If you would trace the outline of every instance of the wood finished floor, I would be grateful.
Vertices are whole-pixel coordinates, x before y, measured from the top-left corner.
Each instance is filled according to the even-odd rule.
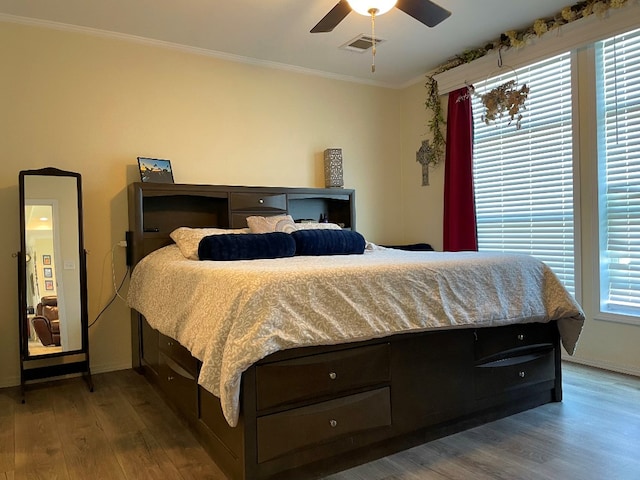
[[[84,382],[78,378],[29,386],[26,405],[19,403],[19,391],[15,388],[0,390],[0,479],[222,479],[226,478],[189,432],[142,377],[132,371],[121,371],[93,376],[95,392],[89,393]],[[435,480],[454,479],[635,480],[640,479],[640,379],[565,363],[564,376],[564,402],[551,404],[436,441],[330,476],[325,480]]]

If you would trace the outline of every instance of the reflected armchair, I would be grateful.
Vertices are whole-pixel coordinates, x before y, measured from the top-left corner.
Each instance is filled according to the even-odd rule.
[[[58,311],[57,300],[57,296],[44,296],[41,300],[36,309],[36,315],[32,320],[33,327],[39,339],[44,346],[60,346],[60,331]]]

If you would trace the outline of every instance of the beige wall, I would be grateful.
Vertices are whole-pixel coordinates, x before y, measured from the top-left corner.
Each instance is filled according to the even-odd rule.
[[[420,147],[423,140],[430,139],[427,123],[429,118],[425,107],[426,93],[425,82],[420,82],[403,90],[401,102],[404,119],[404,128],[402,134],[402,159],[401,163],[402,177],[402,186],[401,190],[403,227],[404,237],[407,243],[429,242],[436,250],[442,250],[443,240],[443,208],[444,166],[443,162],[436,166],[429,168],[429,186],[422,186],[422,168],[416,159],[416,154]]]
[[[109,257],[112,246],[123,238],[127,225],[126,185],[138,179],[136,156],[146,156],[171,159],[176,183],[198,183],[324,187],[322,158],[325,147],[343,148],[345,186],[357,190],[357,227],[369,240],[380,243],[402,241],[400,209],[402,105],[400,91],[230,62],[176,50],[75,33],[0,22],[0,55],[3,73],[0,77],[0,155],[3,167],[0,174],[0,211],[4,223],[0,237],[0,263],[3,273],[0,297],[5,312],[0,317],[0,387],[19,382],[19,366],[16,264],[11,255],[19,249],[18,214],[18,171],[49,166],[82,173],[84,193],[85,244],[88,251],[89,313],[92,321],[113,293]],[[129,313],[123,301],[117,299],[90,331],[91,364],[94,372],[130,367]],[[116,278],[124,274],[124,250],[115,249]]]

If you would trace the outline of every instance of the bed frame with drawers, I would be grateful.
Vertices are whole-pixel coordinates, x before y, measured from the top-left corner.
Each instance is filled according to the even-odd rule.
[[[562,398],[560,341],[556,323],[532,323],[490,328],[474,328],[401,334],[374,340],[329,346],[299,348],[275,353],[252,365],[243,375],[241,390],[241,412],[238,427],[230,427],[222,414],[219,400],[197,384],[199,362],[180,343],[152,329],[138,312],[132,311],[133,365],[150,380],[190,426],[217,464],[234,480],[298,479],[317,478],[450,434]],[[171,242],[168,235],[177,226],[244,227],[246,216],[288,213],[298,219],[318,219],[320,214],[347,228],[355,228],[354,191],[343,189],[306,189],[133,183],[129,188],[128,262],[133,266],[146,254]]]

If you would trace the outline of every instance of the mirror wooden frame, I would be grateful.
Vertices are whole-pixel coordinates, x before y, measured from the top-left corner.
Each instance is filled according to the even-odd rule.
[[[78,373],[82,373],[89,386],[89,390],[93,392],[89,359],[86,255],[84,247],[82,198],[82,182],[80,173],[66,171],[51,167],[40,169],[19,171],[20,220],[20,250],[17,254],[18,264],[18,299],[20,350],[20,368],[22,403],[25,401],[25,386],[30,381]],[[79,278],[73,277],[75,283],[76,278],[78,292],[73,293],[79,298],[80,348],[75,347],[62,351],[56,350],[52,353],[33,354],[29,350],[30,330],[28,326],[30,311],[34,308],[28,304],[27,267],[27,258],[30,257],[27,245],[27,224],[25,207],[29,205],[24,181],[33,176],[52,177],[67,177],[75,179],[77,203],[77,226],[78,256],[68,261],[62,258],[64,270],[73,270],[76,259]],[[57,303],[64,302],[63,298],[57,299]]]

